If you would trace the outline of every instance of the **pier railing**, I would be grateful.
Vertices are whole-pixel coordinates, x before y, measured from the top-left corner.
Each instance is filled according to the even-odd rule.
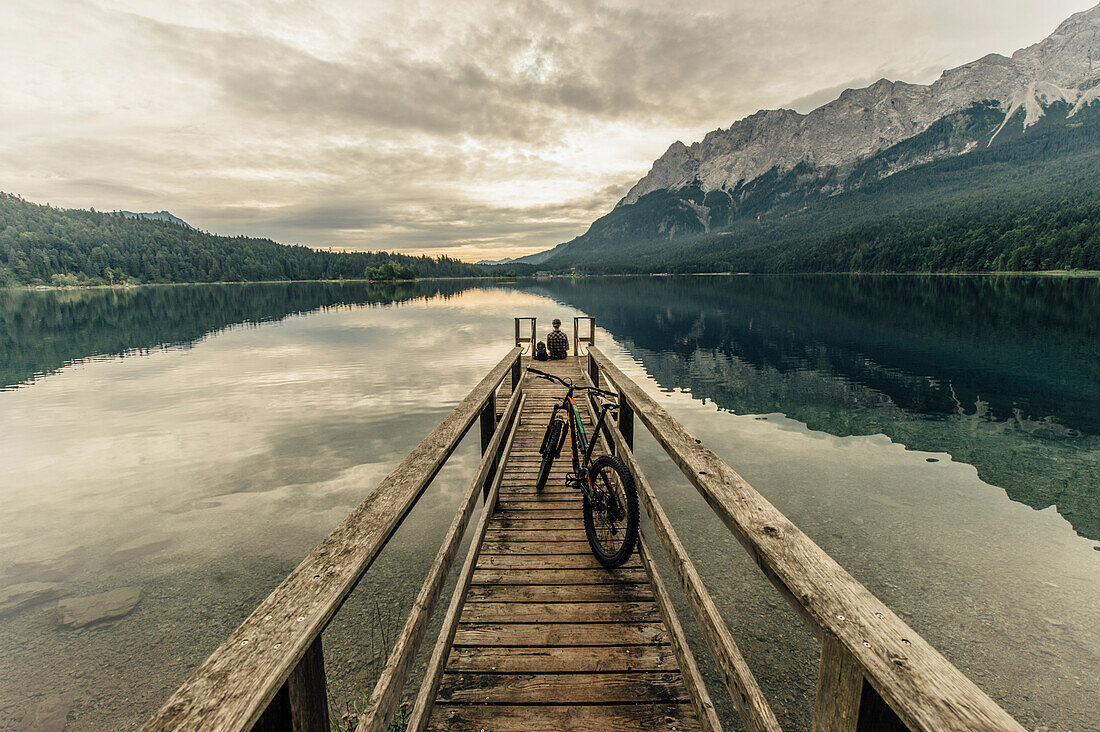
[[[941,732],[948,730],[1024,730],[1017,722],[829,556],[712,451],[686,429],[594,346],[588,347],[588,381],[619,393],[619,423],[610,422],[607,436],[636,479],[640,497],[745,726],[753,732],[780,728],[767,702],[690,559],[632,453],[635,415],[662,447],[818,639],[822,647],[813,723],[814,731],[859,732],[867,730]]]
[[[323,631],[476,420],[480,419],[483,457],[372,696],[370,718],[359,725],[361,730],[385,729],[397,705],[412,660],[475,505],[488,480],[507,431],[518,421],[521,347],[513,348],[449,415],[301,563],[211,655],[144,726],[145,730],[293,730],[297,732],[328,732],[329,712],[322,643]],[[498,424],[496,417],[496,392],[510,374],[513,393]]]

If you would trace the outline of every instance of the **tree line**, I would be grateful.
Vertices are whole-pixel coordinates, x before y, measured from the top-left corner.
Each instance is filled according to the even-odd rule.
[[[448,257],[411,256],[385,252],[327,252],[299,245],[284,245],[262,238],[218,236],[162,221],[128,219],[121,215],[85,210],[65,209],[31,203],[16,195],[0,192],[0,285],[76,285],[134,283],[218,282],[355,279],[398,280],[431,277],[483,276],[492,270]]]

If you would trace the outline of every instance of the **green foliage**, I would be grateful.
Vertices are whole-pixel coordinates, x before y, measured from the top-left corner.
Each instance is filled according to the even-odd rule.
[[[418,275],[418,269],[416,265],[405,265],[391,260],[385,262],[379,266],[367,266],[365,273],[366,279],[373,281],[402,280],[409,280],[416,279]]]
[[[775,170],[735,190],[703,192],[697,184],[675,191],[656,191],[597,220],[585,235],[561,247],[545,268],[562,270],[574,266],[589,273],[704,272],[908,272],[1100,270],[1100,104],[1069,118],[1069,105],[1053,104],[1039,123],[1024,132],[1017,118],[993,138],[1004,115],[985,104],[941,120],[919,136],[895,146],[846,171],[815,171],[804,165],[782,175]],[[890,169],[939,155],[940,159],[883,178]]]
[[[82,210],[67,210],[30,203],[15,195],[0,193],[0,285],[35,284],[73,285],[143,283],[371,279],[379,280],[442,277],[481,276],[492,270],[446,257],[417,257],[381,252],[326,252],[302,246],[286,246],[267,239],[216,236],[167,222],[127,219],[122,216]]]

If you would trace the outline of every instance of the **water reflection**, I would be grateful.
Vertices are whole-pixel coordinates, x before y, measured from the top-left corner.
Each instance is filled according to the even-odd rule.
[[[292,315],[352,305],[379,305],[447,297],[484,282],[428,281],[405,283],[339,282],[164,286],[35,291],[0,287],[0,389],[26,383],[89,357],[141,353],[152,349],[190,346],[207,335],[236,324],[278,321]]]
[[[738,413],[782,413],[835,436],[882,433],[914,449],[946,452],[977,467],[983,479],[1006,489],[1013,498],[1039,509],[1054,505],[1085,537],[1100,538],[1100,321],[1100,280],[1027,277],[985,277],[778,276],[607,279],[594,286],[587,280],[540,283],[537,290],[595,316],[663,386],[690,390],[697,397]]]
[[[0,593],[32,582],[48,593],[10,613],[0,602],[0,642],[9,652],[0,669],[0,729],[14,728],[42,705],[65,705],[71,729],[134,728],[450,409],[510,346],[512,316],[563,317],[587,312],[598,317],[600,347],[798,525],[1030,728],[1083,729],[1095,715],[1097,598],[1096,551],[1051,510],[1035,511],[1050,494],[1082,534],[1096,515],[1097,297],[1093,281],[890,278],[614,279],[490,286],[483,283],[215,286],[37,293],[0,291],[5,384],[24,383],[35,374],[62,371],[0,394],[0,497]],[[816,645],[723,526],[655,444],[639,429],[637,452],[786,728],[805,728],[813,694]],[[460,448],[324,637],[334,701],[362,698],[383,658],[380,639],[398,630],[478,457],[476,435]],[[57,600],[140,588],[139,602],[126,615],[79,627],[63,624]],[[90,358],[140,352],[140,358]]]

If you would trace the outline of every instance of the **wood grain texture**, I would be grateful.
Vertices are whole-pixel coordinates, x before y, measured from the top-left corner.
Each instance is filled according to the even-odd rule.
[[[572,704],[637,704],[641,702],[655,703],[688,701],[679,673],[664,672],[570,673],[510,674],[488,673],[450,673],[443,677],[436,703],[461,703],[480,704],[488,701],[499,704],[558,705],[566,698]]]
[[[841,643],[831,636],[826,636],[822,644],[822,651],[818,679],[818,685],[812,724],[814,732],[856,732],[864,679],[861,667]]]
[[[852,654],[884,701],[914,730],[1023,730],[1017,722],[841,567],[705,445],[700,442],[594,346],[588,352],[636,415],[783,595],[808,623],[819,639],[830,633]]]
[[[661,617],[654,601],[643,602],[582,602],[578,603],[556,602],[530,603],[497,603],[479,602],[466,604],[461,617],[461,623],[567,622],[572,623],[644,622],[660,622]]]
[[[634,732],[651,730],[674,731],[700,730],[690,704],[657,704],[550,706],[440,704],[432,713],[431,724],[432,730],[491,730],[495,732],[559,732],[565,730],[595,730],[599,732]]]
[[[581,676],[595,672],[614,673],[640,671],[679,671],[678,661],[671,646],[616,646],[612,647],[462,647],[453,649],[447,663],[447,672],[514,673],[573,673]]]
[[[293,732],[329,732],[329,710],[324,658],[321,638],[318,636],[289,677],[286,684]]]
[[[250,729],[349,594],[466,433],[522,351],[514,347],[445,419],[408,455],[332,533],[321,542],[191,676],[144,725],[145,730]]]

